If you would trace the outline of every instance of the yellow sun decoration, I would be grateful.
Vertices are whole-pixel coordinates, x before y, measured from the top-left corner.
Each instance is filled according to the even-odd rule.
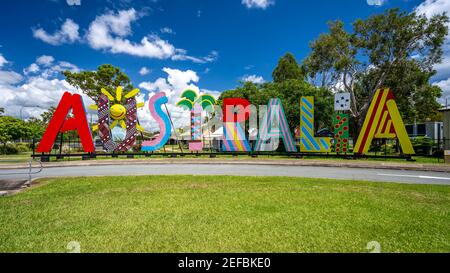
[[[105,89],[103,87],[101,90],[102,93],[107,96],[110,101],[113,105],[110,108],[110,115],[112,122],[109,126],[111,130],[119,124],[122,128],[126,130],[126,124],[125,120],[127,111],[125,106],[122,103],[122,99],[123,87],[117,87],[116,92],[116,97],[115,97]],[[128,93],[123,98],[128,99],[136,96],[140,91],[139,89],[134,89]],[[145,131],[143,127],[136,123],[136,129],[141,132]],[[92,110],[98,111],[98,105],[91,105],[89,108]],[[142,102],[137,104],[137,108],[142,108],[146,104]],[[94,125],[92,129],[96,132],[98,129],[98,125]]]

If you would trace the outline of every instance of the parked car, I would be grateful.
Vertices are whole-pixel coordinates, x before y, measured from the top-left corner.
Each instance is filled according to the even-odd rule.
[[[317,132],[316,131],[316,136],[319,137],[332,137],[332,138],[334,137],[334,133],[327,128],[323,128],[325,129],[322,129]]]

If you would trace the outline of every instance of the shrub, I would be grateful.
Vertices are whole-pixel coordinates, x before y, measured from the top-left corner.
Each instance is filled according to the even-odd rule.
[[[395,145],[393,144],[388,143],[386,144],[382,144],[380,148],[380,152],[384,153],[386,151],[387,154],[394,154],[395,152]]]
[[[413,139],[412,144],[416,154],[423,155],[430,155],[434,144],[432,139],[427,137],[417,137]]]
[[[1,145],[0,148],[0,154],[6,154],[10,155],[13,154],[17,154],[19,153],[19,149],[13,144],[8,144],[6,145]]]
[[[19,153],[28,152],[30,152],[32,150],[30,146],[30,144],[26,143],[18,143],[16,144],[15,145],[15,146],[17,149]]]

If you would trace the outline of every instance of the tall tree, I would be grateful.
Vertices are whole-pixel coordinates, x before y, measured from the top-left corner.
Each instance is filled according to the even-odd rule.
[[[3,116],[4,112],[5,114],[5,109],[2,107],[0,107],[0,117]]]
[[[22,138],[28,138],[32,136],[31,130],[23,120],[16,118],[8,116],[2,116],[0,119],[0,142],[6,147],[7,141],[18,140]]]
[[[56,111],[56,107],[52,106],[48,109],[48,110],[41,114],[41,118],[44,124],[47,125],[48,125],[53,116],[55,111]]]
[[[97,103],[98,98],[101,93],[101,88],[105,88],[109,93],[115,96],[116,88],[119,86],[123,86],[125,91],[130,91],[133,87],[130,78],[123,72],[120,69],[109,64],[105,64],[98,67],[97,71],[84,71],[77,73],[72,72],[68,71],[63,72],[66,78],[67,82],[76,87],[80,89],[93,100]]]
[[[47,123],[44,123],[44,121],[40,119],[32,117],[26,121],[26,124],[29,129],[30,134],[29,137],[37,140],[41,138],[47,126]]]
[[[430,18],[414,13],[406,13],[393,8],[382,14],[372,16],[365,20],[360,19],[354,22],[352,34],[346,31],[342,22],[338,21],[329,24],[329,32],[321,35],[318,39],[311,43],[312,53],[304,60],[304,68],[310,81],[334,91],[343,91],[350,92],[352,98],[351,113],[355,120],[356,129],[355,136],[359,131],[371,101],[377,89],[391,87],[402,111],[408,121],[417,118],[431,118],[436,115],[439,106],[435,101],[441,92],[438,88],[431,87],[429,80],[434,74],[433,66],[442,61],[442,46],[448,31],[446,25],[449,21],[446,14],[436,15]],[[424,105],[425,100],[428,104]]]
[[[272,74],[273,79],[275,83],[280,83],[289,80],[299,80],[304,79],[304,75],[293,54],[289,53],[287,53],[282,57],[281,57],[276,68],[274,70]]]

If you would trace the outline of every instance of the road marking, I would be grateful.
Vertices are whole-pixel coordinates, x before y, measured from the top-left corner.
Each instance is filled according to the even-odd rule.
[[[404,175],[386,174],[378,174],[376,175],[383,176],[401,177],[417,178],[424,179],[428,179],[445,180],[450,180],[450,177],[442,177],[424,176],[420,176],[408,175]]]

